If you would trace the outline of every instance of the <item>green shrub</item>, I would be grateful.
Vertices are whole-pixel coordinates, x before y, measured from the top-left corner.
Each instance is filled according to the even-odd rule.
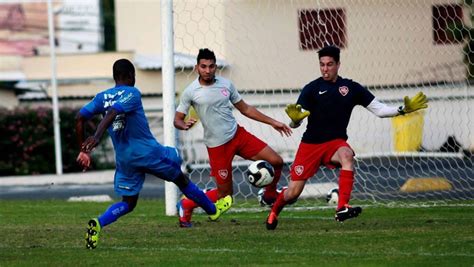
[[[19,108],[12,110],[0,109],[0,148],[2,153],[0,153],[0,176],[56,173],[55,160],[55,155],[54,132],[52,114],[51,108],[40,107],[35,109],[25,108]],[[62,150],[63,172],[67,173],[81,171],[80,166],[76,162],[76,158],[79,151],[75,131],[75,116],[78,110],[71,108],[61,108],[60,113],[61,145]],[[113,168],[114,164],[107,156],[113,153],[111,146],[106,142],[102,142],[93,154],[93,169],[106,169]],[[99,117],[86,128],[89,135],[94,128],[94,123],[97,124]]]

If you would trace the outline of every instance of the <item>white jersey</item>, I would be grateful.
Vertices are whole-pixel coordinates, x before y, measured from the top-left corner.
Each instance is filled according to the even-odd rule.
[[[232,112],[233,104],[242,100],[242,98],[231,82],[223,77],[216,76],[214,85],[204,86],[200,84],[198,78],[185,88],[176,111],[187,114],[190,106],[193,106],[199,116],[204,128],[204,142],[207,147],[216,147],[226,143],[234,137],[238,127],[237,122]]]

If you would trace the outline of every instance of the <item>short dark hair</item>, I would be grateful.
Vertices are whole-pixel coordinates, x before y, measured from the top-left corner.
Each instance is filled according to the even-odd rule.
[[[216,61],[216,57],[213,51],[208,49],[209,48],[201,48],[199,51],[197,58],[197,64],[199,64],[199,61],[202,59],[214,60],[215,63]]]
[[[135,73],[135,69],[132,63],[127,59],[118,59],[113,65],[113,77],[115,81],[121,81],[126,80],[132,78],[134,78]]]
[[[337,63],[339,63],[340,57],[340,50],[338,47],[331,45],[323,47],[318,53],[319,57],[320,58],[326,56],[332,57],[335,61]]]

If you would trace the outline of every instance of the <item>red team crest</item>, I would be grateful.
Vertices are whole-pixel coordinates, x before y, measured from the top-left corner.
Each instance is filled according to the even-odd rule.
[[[346,96],[348,94],[349,90],[350,89],[346,86],[343,86],[339,87],[339,92],[340,92],[342,96]]]
[[[304,169],[304,166],[300,165],[296,166],[295,167],[295,173],[299,176],[303,173]]]
[[[223,179],[226,179],[228,175],[228,171],[226,169],[222,169],[218,171],[219,176]]]

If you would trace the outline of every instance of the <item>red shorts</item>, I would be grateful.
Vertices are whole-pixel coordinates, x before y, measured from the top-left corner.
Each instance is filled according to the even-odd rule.
[[[215,147],[207,148],[208,152],[211,170],[211,176],[215,177],[217,184],[223,184],[232,180],[232,162],[235,155],[238,155],[245,159],[249,159],[257,154],[267,146],[267,144],[255,136],[248,132],[243,127],[239,126],[235,135],[228,143]]]
[[[333,169],[338,166],[331,163],[331,158],[340,147],[348,147],[352,149],[346,141],[342,139],[336,139],[334,140],[319,144],[310,144],[301,142],[300,144],[294,161],[290,168],[291,180],[306,180],[312,177],[318,170],[321,164],[329,168]]]

